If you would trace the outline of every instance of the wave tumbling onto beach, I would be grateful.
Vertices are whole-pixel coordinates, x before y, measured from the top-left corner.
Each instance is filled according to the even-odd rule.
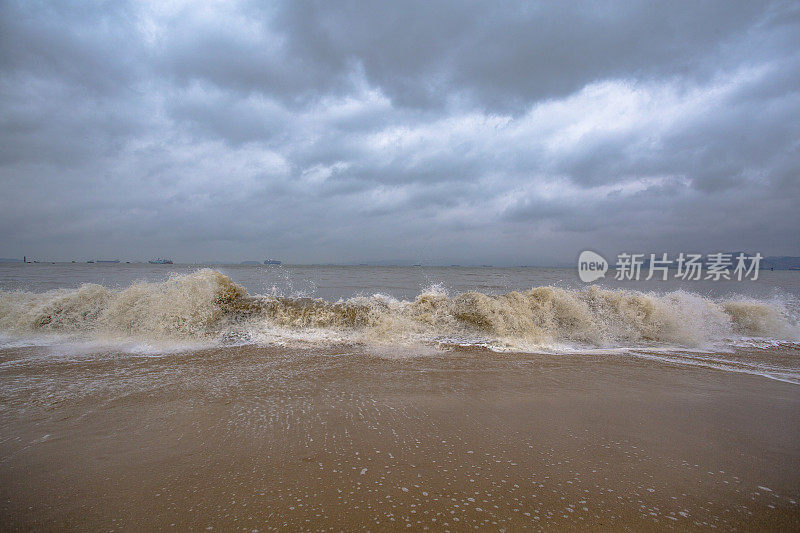
[[[85,284],[76,289],[62,289],[41,293],[0,291],[0,332],[8,339],[63,339],[106,342],[261,344],[297,342],[334,343],[418,343],[481,344],[491,348],[526,351],[557,349],[567,347],[632,348],[662,346],[695,347],[717,346],[746,338],[798,341],[797,318],[779,302],[738,299],[716,300],[682,291],[661,294],[602,289],[593,285],[581,291],[555,287],[536,287],[529,290],[496,295],[473,292],[451,295],[436,289],[425,291],[412,301],[380,295],[365,296],[330,302],[319,299],[248,295],[245,289],[217,271],[205,269],[157,283],[140,282],[123,289],[112,289],[96,284]]]

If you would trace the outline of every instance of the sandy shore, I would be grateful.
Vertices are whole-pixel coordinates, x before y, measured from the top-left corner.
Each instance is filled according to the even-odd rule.
[[[124,530],[161,529],[265,530],[422,529],[441,530],[547,528],[576,529],[696,529],[797,530],[800,523],[800,386],[750,375],[670,365],[620,356],[499,355],[475,350],[395,359],[391,349],[380,355],[291,351],[243,347],[154,357],[73,355],[44,358],[32,349],[4,350],[0,355],[2,421],[0,443],[0,524],[3,530],[55,529]]]

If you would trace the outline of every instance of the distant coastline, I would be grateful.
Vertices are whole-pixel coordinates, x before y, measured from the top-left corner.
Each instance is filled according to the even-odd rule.
[[[445,261],[440,264],[422,262],[410,260],[395,260],[391,261],[353,262],[349,263],[281,263],[285,266],[340,266],[385,267],[450,268],[485,268],[490,266],[484,263],[466,264],[455,264]],[[800,270],[800,256],[768,256],[761,259],[760,270]],[[254,260],[238,261],[194,261],[185,263],[177,262],[177,264],[193,265],[228,266],[263,266],[263,262]],[[558,263],[554,264],[493,265],[492,268],[575,268],[575,264]],[[28,258],[26,263],[62,263],[67,264],[86,263],[86,260],[57,260]],[[147,264],[148,260],[90,260],[95,263],[107,264]],[[5,258],[0,258],[0,263],[24,263],[21,258]],[[643,267],[647,267],[649,260],[643,261]],[[673,270],[677,266],[673,264],[668,267]],[[609,268],[614,269],[613,261]]]

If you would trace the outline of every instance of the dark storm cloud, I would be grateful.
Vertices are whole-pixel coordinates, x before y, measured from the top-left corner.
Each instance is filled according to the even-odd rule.
[[[170,253],[180,260],[251,259],[267,254],[298,261],[357,261],[405,258],[437,262],[492,263],[570,262],[586,246],[612,254],[618,250],[747,249],[776,254],[798,254],[796,204],[800,196],[800,9],[795,2],[712,2],[677,4],[638,2],[496,4],[485,2],[296,2],[0,3],[0,243],[4,256],[25,254],[64,259],[96,256],[142,258]]]
[[[406,2],[400,3],[350,2],[345,9],[325,2],[286,2],[278,20],[288,29],[288,47],[309,64],[342,67],[355,60],[363,66],[368,82],[379,87],[401,105],[442,105],[452,94],[470,96],[489,108],[524,108],[533,100],[567,94],[595,80],[610,77],[688,75],[694,77],[708,76],[721,46],[728,38],[769,20],[771,13],[752,2],[711,2],[686,5],[681,9],[669,3],[631,2],[581,4],[560,2],[498,6],[483,2]]]

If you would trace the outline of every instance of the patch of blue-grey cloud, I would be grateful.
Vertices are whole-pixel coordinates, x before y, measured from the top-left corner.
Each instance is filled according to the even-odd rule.
[[[62,259],[120,256],[137,260],[168,253],[178,260],[245,260],[268,255],[299,262],[424,261],[434,263],[569,263],[586,246],[612,255],[618,251],[750,250],[772,255],[796,255],[800,174],[800,10],[793,2],[657,4],[638,2],[492,4],[475,2],[373,3],[270,2],[35,3],[6,1],[0,4],[0,126],[0,254]]]

